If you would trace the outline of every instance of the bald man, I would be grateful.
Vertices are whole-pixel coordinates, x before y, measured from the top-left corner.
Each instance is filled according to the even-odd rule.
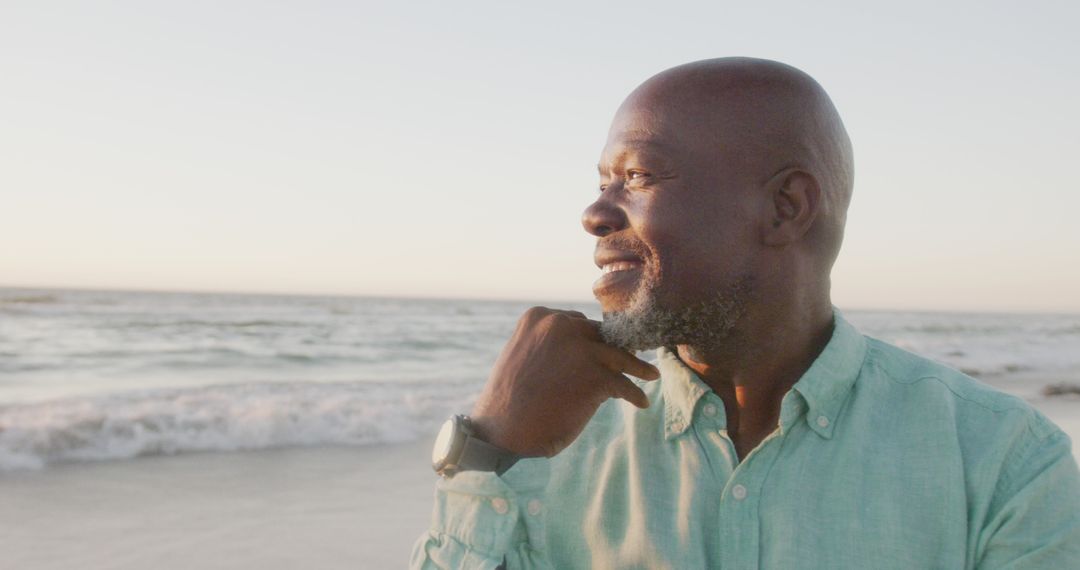
[[[829,274],[839,251],[853,184],[852,148],[839,116],[823,89],[808,75],[780,63],[741,57],[689,63],[655,75],[631,93],[616,114],[600,159],[600,193],[583,215],[583,227],[598,238],[594,257],[603,274],[592,288],[604,311],[603,323],[576,312],[533,308],[522,317],[470,416],[456,416],[445,424],[432,456],[440,480],[431,530],[418,541],[412,559],[414,568],[1080,568],[1080,478],[1067,435],[1028,405],[946,367],[860,334],[831,306]],[[633,352],[658,348],[655,365],[639,360]]]

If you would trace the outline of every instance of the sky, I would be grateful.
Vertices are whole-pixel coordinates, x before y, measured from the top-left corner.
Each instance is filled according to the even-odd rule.
[[[580,228],[580,213],[596,197],[596,165],[613,112],[631,89],[656,72],[688,61],[736,54],[779,60],[809,72],[826,88],[841,113],[855,147],[856,181],[843,251],[833,273],[833,302],[849,308],[1080,312],[1080,186],[1074,165],[1080,146],[1080,4],[1073,2],[468,2],[5,2],[0,5],[0,285],[554,300],[587,300],[598,271],[592,262],[593,239]]]

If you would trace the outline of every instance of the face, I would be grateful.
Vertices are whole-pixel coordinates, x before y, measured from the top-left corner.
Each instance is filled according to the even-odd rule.
[[[602,273],[592,288],[604,311],[603,331],[608,342],[634,351],[676,344],[711,343],[730,332],[751,294],[754,280],[753,264],[757,243],[755,228],[760,205],[754,202],[753,182],[737,153],[726,153],[713,125],[709,127],[653,102],[630,100],[618,112],[600,158],[600,194],[583,214],[584,229],[597,237],[595,260]]]

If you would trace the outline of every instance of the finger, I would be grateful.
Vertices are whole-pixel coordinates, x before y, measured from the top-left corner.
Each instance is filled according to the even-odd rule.
[[[645,380],[655,380],[660,378],[660,371],[653,365],[638,358],[630,352],[602,343],[597,343],[601,363],[612,370],[629,374]]]
[[[599,322],[588,319],[583,313],[576,311],[553,309],[542,307],[534,307],[526,311],[519,321],[519,328],[548,327],[576,331],[589,340],[600,340]]]
[[[611,389],[614,397],[625,400],[637,407],[642,409],[650,407],[648,398],[642,390],[630,379],[622,375],[618,376],[610,380]]]
[[[600,327],[601,323],[598,321],[592,320],[583,316],[580,318],[572,318],[572,322],[583,335],[587,338],[601,343]]]
[[[559,313],[563,314],[580,319],[587,319],[586,315],[579,311],[574,310],[552,309],[547,309],[553,313]]]
[[[519,319],[519,323],[528,324],[535,324],[552,317],[557,317],[575,321],[586,319],[585,315],[578,311],[556,309],[540,306],[533,306],[526,310]]]

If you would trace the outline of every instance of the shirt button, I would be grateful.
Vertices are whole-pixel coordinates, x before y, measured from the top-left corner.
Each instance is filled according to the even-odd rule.
[[[829,420],[826,416],[822,415],[817,417],[817,424],[822,428],[826,428],[829,424]]]
[[[711,403],[707,403],[703,408],[703,412],[706,416],[713,417],[717,414],[717,406]]]
[[[527,507],[527,511],[530,515],[535,516],[540,514],[542,506],[541,502],[537,499],[533,499],[528,502]]]
[[[495,497],[491,502],[492,507],[499,515],[505,514],[509,511],[509,507],[508,502],[504,499],[500,497]]]
[[[747,494],[747,489],[742,484],[738,484],[733,487],[731,492],[733,497],[737,500],[740,501],[746,498]]]

